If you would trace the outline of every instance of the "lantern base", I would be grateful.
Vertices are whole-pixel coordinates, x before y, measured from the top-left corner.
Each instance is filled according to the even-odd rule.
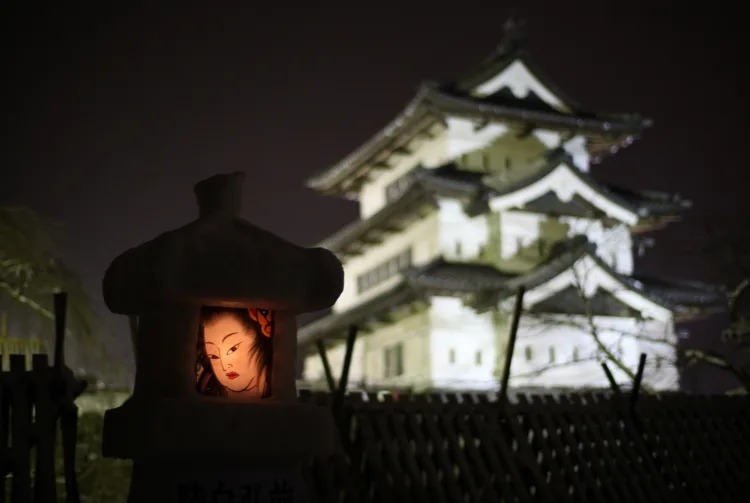
[[[128,499],[129,503],[245,502],[260,503],[305,503],[309,501],[306,485],[299,464],[275,462],[251,462],[246,457],[236,458],[224,455],[198,458],[182,459],[154,457],[134,460],[133,471]]]
[[[241,457],[247,461],[262,460],[281,462],[327,457],[334,453],[336,446],[336,430],[332,415],[327,408],[309,404],[275,402],[270,400],[259,402],[229,402],[225,399],[211,399],[189,400],[167,399],[156,401],[135,400],[131,398],[120,407],[108,410],[104,416],[102,450],[105,457],[133,459],[157,458],[174,459],[222,459],[228,456]]]

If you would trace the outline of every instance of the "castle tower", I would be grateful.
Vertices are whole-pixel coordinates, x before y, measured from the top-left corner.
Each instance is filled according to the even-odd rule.
[[[634,142],[651,122],[635,114],[605,114],[589,111],[564,94],[541,72],[525,49],[522,26],[509,21],[504,42],[479,67],[447,84],[424,83],[408,105],[380,132],[335,165],[309,179],[308,186],[324,194],[358,200],[361,217],[320,243],[341,258],[346,272],[344,292],[330,312],[300,328],[298,341],[305,358],[304,380],[323,382],[323,368],[314,343],[323,338],[335,373],[342,366],[346,328],[353,323],[361,327],[350,370],[350,382],[372,387],[475,389],[495,388],[504,362],[514,296],[520,284],[527,288],[511,373],[513,386],[607,386],[599,363],[609,351],[635,370],[641,351],[649,355],[644,381],[657,388],[676,388],[678,377],[674,364],[675,322],[699,317],[723,304],[720,292],[707,286],[634,276],[634,249],[643,245],[642,235],[676,221],[691,202],[672,194],[607,186],[594,179],[589,167]],[[626,375],[615,368],[616,380],[625,381]]]

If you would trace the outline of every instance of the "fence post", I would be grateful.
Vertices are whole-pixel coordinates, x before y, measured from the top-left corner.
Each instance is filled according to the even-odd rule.
[[[504,363],[501,385],[500,394],[498,398],[498,402],[503,405],[507,402],[507,398],[510,373],[516,338],[523,306],[523,300],[525,292],[525,286],[522,285],[518,288],[509,336],[508,345],[506,351],[506,357]]]
[[[601,365],[610,385],[611,388],[615,396],[618,397],[622,394],[619,386],[615,380],[614,377],[606,363],[607,362],[601,362]]]
[[[29,383],[26,373],[26,356],[21,354],[10,355],[10,363],[9,388],[11,395],[11,436],[12,442],[11,453],[13,466],[12,471],[13,475],[12,484],[11,500],[15,503],[31,503],[30,447],[29,438],[30,437],[31,405],[29,398]]]
[[[78,418],[78,407],[73,403],[60,411],[60,419],[63,454],[63,465],[66,495],[66,503],[80,503],[80,496],[77,483],[75,464]]]
[[[54,368],[50,383],[56,404],[54,412],[59,418],[62,441],[63,467],[66,496],[66,503],[79,503],[80,499],[77,482],[75,467],[75,460],[77,437],[78,408],[73,400],[85,390],[86,381],[76,381],[72,373],[64,364],[65,360],[64,350],[65,346],[67,303],[67,295],[64,291],[54,294],[53,300],[54,306],[55,326]],[[56,443],[56,434],[54,439]]]
[[[641,353],[640,356],[638,368],[633,384],[630,397],[631,407],[635,407],[636,403],[638,399],[645,367],[646,359],[647,355],[645,353]]]
[[[54,365],[56,369],[60,370],[64,362],[64,343],[66,327],[67,293],[64,292],[54,293],[53,301],[54,305],[55,327]]]
[[[326,352],[325,345],[322,339],[318,339],[316,343],[317,347],[322,363],[327,383],[329,388],[329,392],[333,394],[337,393],[336,392],[336,385],[330,365]]]
[[[358,330],[357,326],[353,325],[349,327],[343,365],[339,383],[336,393],[334,403],[337,410],[341,407],[347,390],[349,373],[353,350]]]
[[[34,485],[34,500],[41,502],[57,502],[56,493],[55,464],[56,429],[57,425],[57,412],[53,405],[52,393],[54,373],[49,366],[48,356],[44,354],[34,354],[32,358],[32,380],[35,391],[35,417],[34,424],[36,432],[36,465]]]
[[[10,396],[5,390],[10,387],[6,385],[6,378],[7,374],[0,367],[0,459],[7,460],[9,455],[9,435],[10,431],[8,422],[10,418],[9,410],[10,404]],[[0,503],[5,503],[6,499],[6,481],[7,467],[4,467],[0,475]]]

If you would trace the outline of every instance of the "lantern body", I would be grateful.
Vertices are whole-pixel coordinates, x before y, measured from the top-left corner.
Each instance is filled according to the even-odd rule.
[[[225,500],[269,501],[274,494],[285,501],[304,501],[304,491],[299,482],[299,468],[311,458],[332,455],[336,438],[333,420],[328,409],[297,403],[295,384],[297,313],[329,307],[343,290],[343,267],[329,251],[297,247],[238,218],[241,176],[236,174],[215,176],[196,185],[201,217],[185,226],[125,252],[114,260],[104,278],[104,299],[112,311],[130,316],[134,320],[135,384],[132,397],[120,407],[105,412],[103,455],[134,460],[130,502],[211,501],[213,492]]]

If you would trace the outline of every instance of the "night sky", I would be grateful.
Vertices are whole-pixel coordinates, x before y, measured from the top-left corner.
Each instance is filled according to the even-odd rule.
[[[747,78],[741,75],[741,31],[737,14],[655,7],[657,3],[563,2],[461,2],[372,2],[361,8],[357,2],[321,3],[321,8],[231,7],[242,2],[221,2],[228,6],[161,10],[102,7],[24,10],[3,4],[6,80],[11,85],[3,97],[7,123],[0,180],[0,204],[25,204],[63,225],[59,235],[65,260],[82,276],[111,332],[105,340],[112,353],[127,362],[131,359],[126,321],[108,314],[101,301],[100,280],[110,261],[119,253],[197,216],[192,184],[215,173],[241,170],[246,173],[244,217],[299,244],[311,245],[356,217],[355,203],[320,196],[303,186],[306,177],[336,162],[375,133],[400,111],[423,80],[447,81],[481,61],[501,42],[503,23],[511,13],[527,19],[530,52],[558,86],[584,106],[597,111],[637,112],[655,121],[639,141],[593,169],[597,178],[625,186],[677,191],[695,202],[685,220],[655,235],[658,244],[638,264],[639,273],[717,281],[721,273],[701,250],[707,229],[737,227],[750,209],[748,199],[737,192],[746,162]],[[690,390],[714,389],[719,381],[709,374],[684,381]]]

